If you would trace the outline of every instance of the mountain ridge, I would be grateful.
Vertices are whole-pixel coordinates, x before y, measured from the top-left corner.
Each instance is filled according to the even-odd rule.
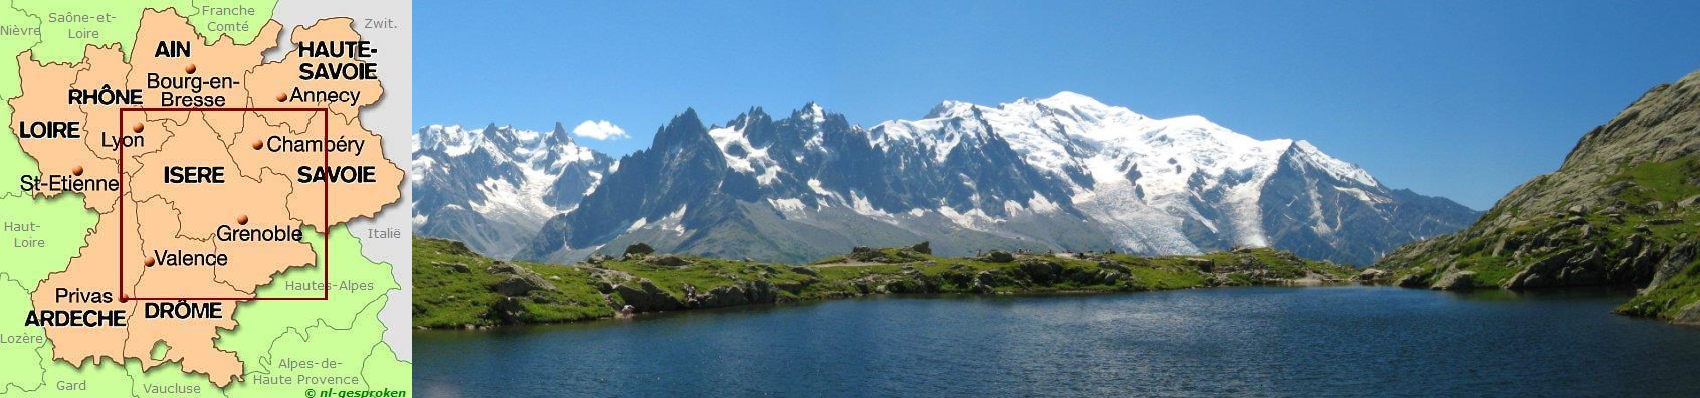
[[[415,218],[424,235],[460,239],[482,252],[530,260],[569,261],[611,247],[644,241],[663,250],[722,257],[796,261],[844,252],[852,246],[898,246],[929,239],[944,254],[958,255],[986,249],[1113,250],[1155,254],[1181,254],[1243,246],[1287,247],[1308,257],[1365,265],[1397,244],[1458,229],[1481,214],[1450,201],[1387,188],[1361,168],[1329,156],[1304,140],[1257,140],[1196,116],[1155,119],[1069,91],[1041,99],[1021,99],[994,107],[944,100],[920,120],[889,120],[865,129],[811,101],[780,119],[755,106],[724,123],[706,125],[691,107],[658,129],[651,146],[617,159],[586,163],[572,188],[586,187],[582,199],[539,200],[551,206],[531,213],[502,236],[526,234],[524,239],[465,238],[466,230],[427,224],[466,216],[445,199],[434,208],[451,210]],[[485,195],[434,195],[466,198],[460,210],[489,203],[501,184],[484,182],[503,173],[456,185]],[[453,135],[453,129],[429,125],[416,134],[416,158],[431,143],[447,141],[422,135]],[[492,125],[483,130],[504,138],[485,142],[529,142],[527,136]],[[433,167],[456,146],[438,145],[423,167]]]
[[[423,236],[453,237],[465,241],[483,253],[505,256],[513,253],[540,228],[544,218],[575,208],[586,192],[593,190],[612,166],[612,158],[577,144],[560,122],[549,132],[530,131],[492,124],[476,131],[457,126],[428,125],[413,134],[411,178],[413,183],[414,229]]]

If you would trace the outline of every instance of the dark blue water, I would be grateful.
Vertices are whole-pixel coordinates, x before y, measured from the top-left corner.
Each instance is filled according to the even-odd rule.
[[[1324,288],[1230,288],[1130,294],[1029,297],[878,298],[644,317],[634,321],[608,321],[484,332],[418,332],[415,336],[415,386],[425,396],[820,396],[928,396],[1322,395],[1579,396],[1700,396],[1700,330],[1613,315],[1609,311],[1628,297],[1604,292],[1520,294],[1498,291],[1465,295],[1393,288],[1328,287]]]

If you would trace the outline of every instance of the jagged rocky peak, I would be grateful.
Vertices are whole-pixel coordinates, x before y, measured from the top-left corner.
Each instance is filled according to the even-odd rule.
[[[557,122],[550,131],[538,131],[491,123],[481,129],[468,129],[458,125],[431,125],[420,128],[414,135],[412,171],[415,231],[424,236],[444,237],[463,241],[482,253],[502,257],[511,255],[549,218],[574,208],[610,169],[612,161],[608,156],[578,144],[563,124]]]

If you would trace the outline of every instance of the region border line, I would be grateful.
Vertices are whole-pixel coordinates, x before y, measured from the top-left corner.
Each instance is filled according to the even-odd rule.
[[[125,244],[124,223],[125,191],[124,146],[120,141],[118,145],[118,175],[119,193],[118,198],[119,232],[119,270],[118,289],[120,302],[138,301],[329,301],[330,291],[329,269],[331,256],[330,245],[332,227],[329,222],[330,175],[329,156],[329,134],[330,116],[328,107],[236,107],[214,108],[178,107],[120,107],[119,112],[119,123],[118,130],[120,137],[125,126],[125,115],[129,112],[218,112],[222,111],[255,112],[304,111],[322,113],[324,141],[323,161],[324,207],[323,255],[324,261],[321,265],[324,279],[321,297],[258,297],[257,295],[248,297],[128,297],[125,293]]]

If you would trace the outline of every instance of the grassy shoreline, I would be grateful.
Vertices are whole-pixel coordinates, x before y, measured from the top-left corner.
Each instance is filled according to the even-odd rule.
[[[732,307],[768,303],[779,304],[887,294],[1074,294],[1149,291],[1224,286],[1306,284],[1347,280],[1358,271],[1350,266],[1306,260],[1286,252],[1269,249],[1246,249],[1189,256],[1072,255],[991,253],[971,258],[932,256],[925,247],[866,249],[808,264],[781,264],[664,254],[633,255],[620,259],[599,259],[568,265],[502,261],[483,257],[454,241],[420,238],[414,240],[414,325],[420,329],[480,329],[503,325],[565,323],[617,317],[627,305],[636,313]]]

